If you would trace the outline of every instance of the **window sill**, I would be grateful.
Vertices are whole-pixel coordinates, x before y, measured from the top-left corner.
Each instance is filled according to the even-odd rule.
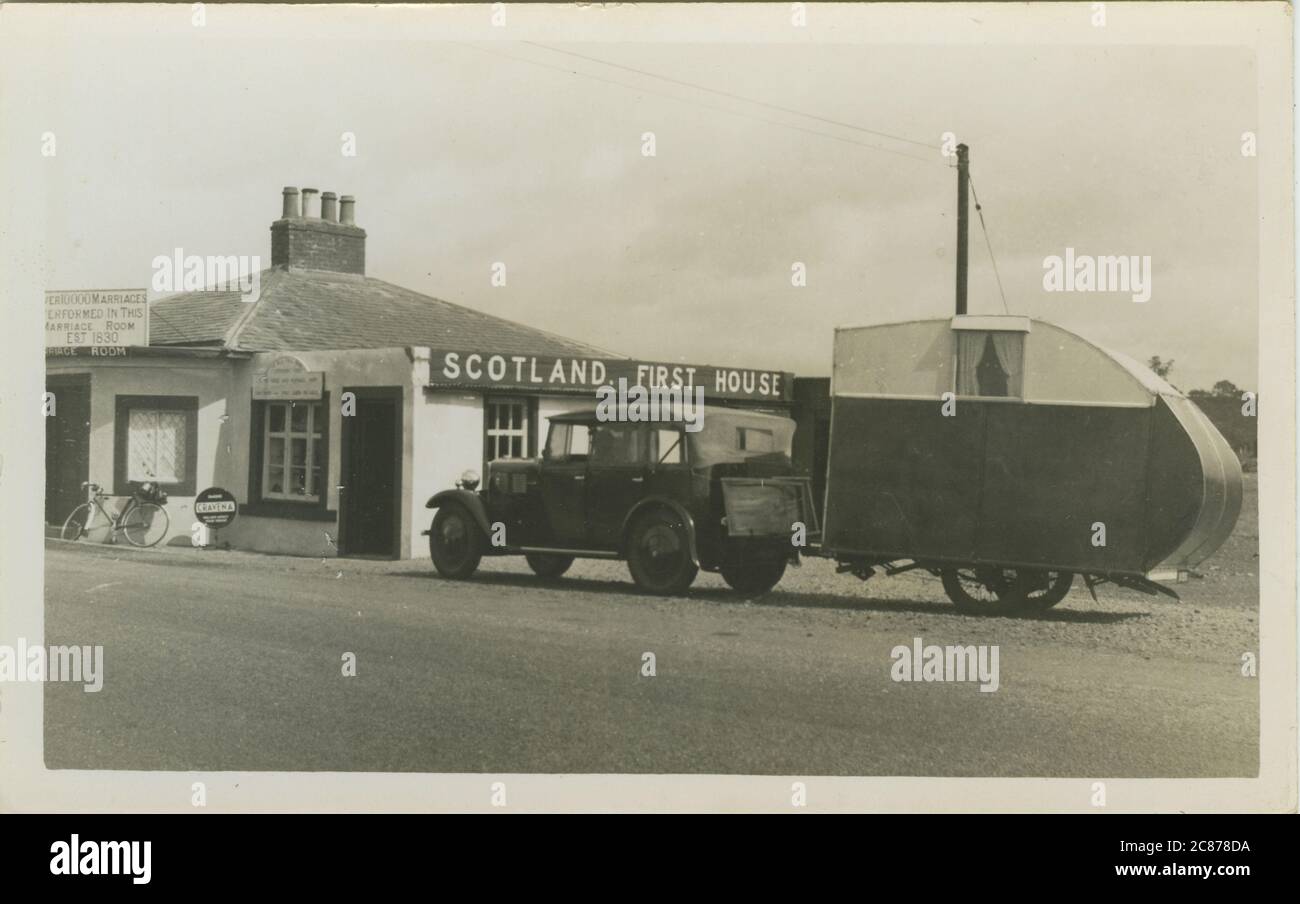
[[[239,508],[239,514],[254,517],[280,518],[294,520],[332,522],[337,522],[337,512],[328,510],[315,503],[301,503],[273,500],[266,500],[259,502],[242,504]]]
[[[152,482],[171,499],[176,498],[194,497],[197,493],[196,484],[192,481],[187,481],[176,483],[161,482],[155,479],[148,479],[144,480],[129,480],[114,486],[115,492],[111,495],[120,496],[131,496],[136,488],[144,482]]]

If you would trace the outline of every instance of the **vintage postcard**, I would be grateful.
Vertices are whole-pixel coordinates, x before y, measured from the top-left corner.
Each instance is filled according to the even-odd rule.
[[[0,7],[4,385],[0,450],[0,809],[12,811],[1284,811],[1296,809],[1295,276],[1292,7],[1283,3],[26,5]]]

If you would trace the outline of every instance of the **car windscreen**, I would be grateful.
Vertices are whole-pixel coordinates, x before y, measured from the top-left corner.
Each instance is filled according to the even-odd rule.
[[[758,418],[740,413],[717,413],[710,411],[705,414],[702,431],[687,434],[691,464],[695,467],[726,463],[736,463],[759,459],[790,464],[795,422],[779,418]]]

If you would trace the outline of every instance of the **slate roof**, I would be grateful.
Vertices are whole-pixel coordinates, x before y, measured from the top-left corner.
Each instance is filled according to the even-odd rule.
[[[261,271],[259,300],[247,305],[238,292],[190,292],[159,299],[151,304],[150,345],[218,345],[232,350],[253,351],[383,348],[417,346],[533,355],[623,357],[596,347],[410,290],[375,278],[322,271],[277,267]]]

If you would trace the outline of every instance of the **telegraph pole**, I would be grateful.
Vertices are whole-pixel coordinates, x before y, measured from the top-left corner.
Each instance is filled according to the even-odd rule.
[[[956,272],[956,314],[959,316],[967,314],[968,234],[969,159],[967,144],[958,144],[956,149],[958,174]]]

